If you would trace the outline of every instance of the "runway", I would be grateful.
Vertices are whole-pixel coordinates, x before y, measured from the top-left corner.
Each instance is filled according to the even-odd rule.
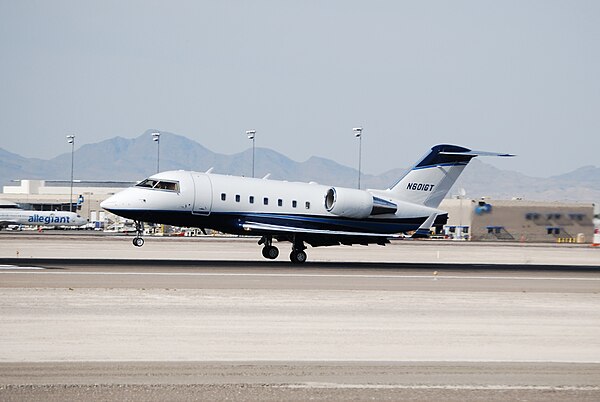
[[[541,265],[368,261],[349,262],[336,260],[337,250],[326,258],[300,267],[284,262],[253,260],[172,258],[136,259],[134,250],[123,258],[86,258],[79,250],[61,258],[51,253],[30,258],[0,257],[0,399],[91,400],[126,399],[165,400],[215,399],[250,400],[367,400],[371,399],[406,400],[599,400],[600,388],[600,269],[595,265]],[[250,244],[227,241],[215,246],[241,254]],[[172,255],[178,253],[178,244],[170,241]],[[71,246],[76,250],[83,245],[75,240]],[[535,251],[543,254],[549,250],[539,246]]]
[[[314,291],[345,290],[455,292],[529,292],[594,293],[600,289],[600,268],[590,267],[571,267],[562,270],[555,266],[547,269],[517,266],[458,264],[435,265],[368,263],[312,263],[299,267],[288,264],[275,264],[262,262],[234,263],[225,261],[183,263],[174,261],[133,262],[129,260],[113,260],[100,263],[96,260],[55,260],[31,259],[24,265],[12,265],[18,262],[11,260],[11,265],[0,265],[0,277],[3,288],[69,288],[198,289],[310,290]]]

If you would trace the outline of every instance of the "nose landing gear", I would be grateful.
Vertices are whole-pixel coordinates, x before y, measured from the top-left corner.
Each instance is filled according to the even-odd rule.
[[[134,246],[138,247],[142,247],[144,245],[144,241],[142,237],[144,229],[144,225],[143,222],[138,221],[134,221],[135,225],[136,235],[132,242]]]

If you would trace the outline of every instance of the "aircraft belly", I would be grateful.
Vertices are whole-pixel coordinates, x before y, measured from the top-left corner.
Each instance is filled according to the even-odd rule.
[[[188,211],[160,211],[134,210],[118,210],[118,214],[129,219],[176,226],[208,228],[234,234],[250,234],[242,228],[244,223],[249,222],[295,228],[300,232],[304,229],[310,230],[354,232],[361,233],[379,233],[383,235],[401,233],[416,230],[424,221],[428,217],[389,219],[353,219],[312,215],[289,215],[250,213],[246,214],[232,213],[213,213],[207,216],[193,214]],[[448,215],[441,215],[436,220],[435,225],[443,224]],[[276,233],[278,230],[257,230],[252,233]],[[327,236],[327,233],[310,235],[318,237]],[[337,234],[335,237],[344,237]]]

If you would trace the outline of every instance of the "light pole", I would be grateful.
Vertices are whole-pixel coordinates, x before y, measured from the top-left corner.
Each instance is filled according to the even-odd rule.
[[[72,203],[73,193],[73,182],[74,160],[74,151],[75,135],[68,135],[66,136],[68,143],[72,145],[71,158],[71,170],[70,191],[70,200],[69,211],[73,213],[72,208],[73,201]]]
[[[363,128],[361,127],[356,127],[352,129],[354,130],[355,135],[359,140],[359,149],[358,170],[358,189],[362,188],[361,187],[361,182],[360,184],[361,178],[361,160],[362,140],[362,134]]]
[[[153,141],[157,142],[157,173],[161,172],[160,171],[159,169],[160,157],[160,133],[158,132],[154,132],[153,131],[152,136]]]
[[[254,179],[255,173],[255,138],[256,130],[248,130],[246,132],[248,139],[252,140],[252,176]]]
[[[458,239],[462,239],[463,237],[462,214],[463,216],[463,200],[466,195],[466,191],[464,188],[460,188],[459,193],[460,203],[459,224],[459,228]]]

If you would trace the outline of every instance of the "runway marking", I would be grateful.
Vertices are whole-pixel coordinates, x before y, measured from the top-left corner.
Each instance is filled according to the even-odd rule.
[[[71,271],[65,272],[49,271],[45,271],[44,268],[26,267],[19,267],[22,269],[37,269],[44,270],[43,272],[4,272],[0,271],[0,274],[28,274],[32,275],[36,274],[47,275],[100,275],[115,276],[119,275],[126,276],[187,276],[210,277],[280,277],[317,278],[321,277],[334,278],[355,278],[378,279],[420,279],[443,280],[445,279],[458,280],[470,279],[475,280],[516,280],[539,281],[600,281],[600,277],[587,278],[583,277],[530,277],[508,276],[480,276],[436,275],[385,275],[363,274],[299,274],[295,273],[291,274],[277,273],[215,273],[193,272],[109,272],[102,271],[90,272],[75,272]]]
[[[0,270],[44,270],[44,268],[40,267],[25,266],[5,265],[0,265]]]
[[[484,390],[498,391],[521,390],[548,391],[600,391],[600,386],[566,386],[526,385],[427,385],[379,384],[350,384],[328,383],[309,383],[304,383],[284,385],[278,386],[282,388],[301,389],[395,389],[428,389],[451,390]]]

